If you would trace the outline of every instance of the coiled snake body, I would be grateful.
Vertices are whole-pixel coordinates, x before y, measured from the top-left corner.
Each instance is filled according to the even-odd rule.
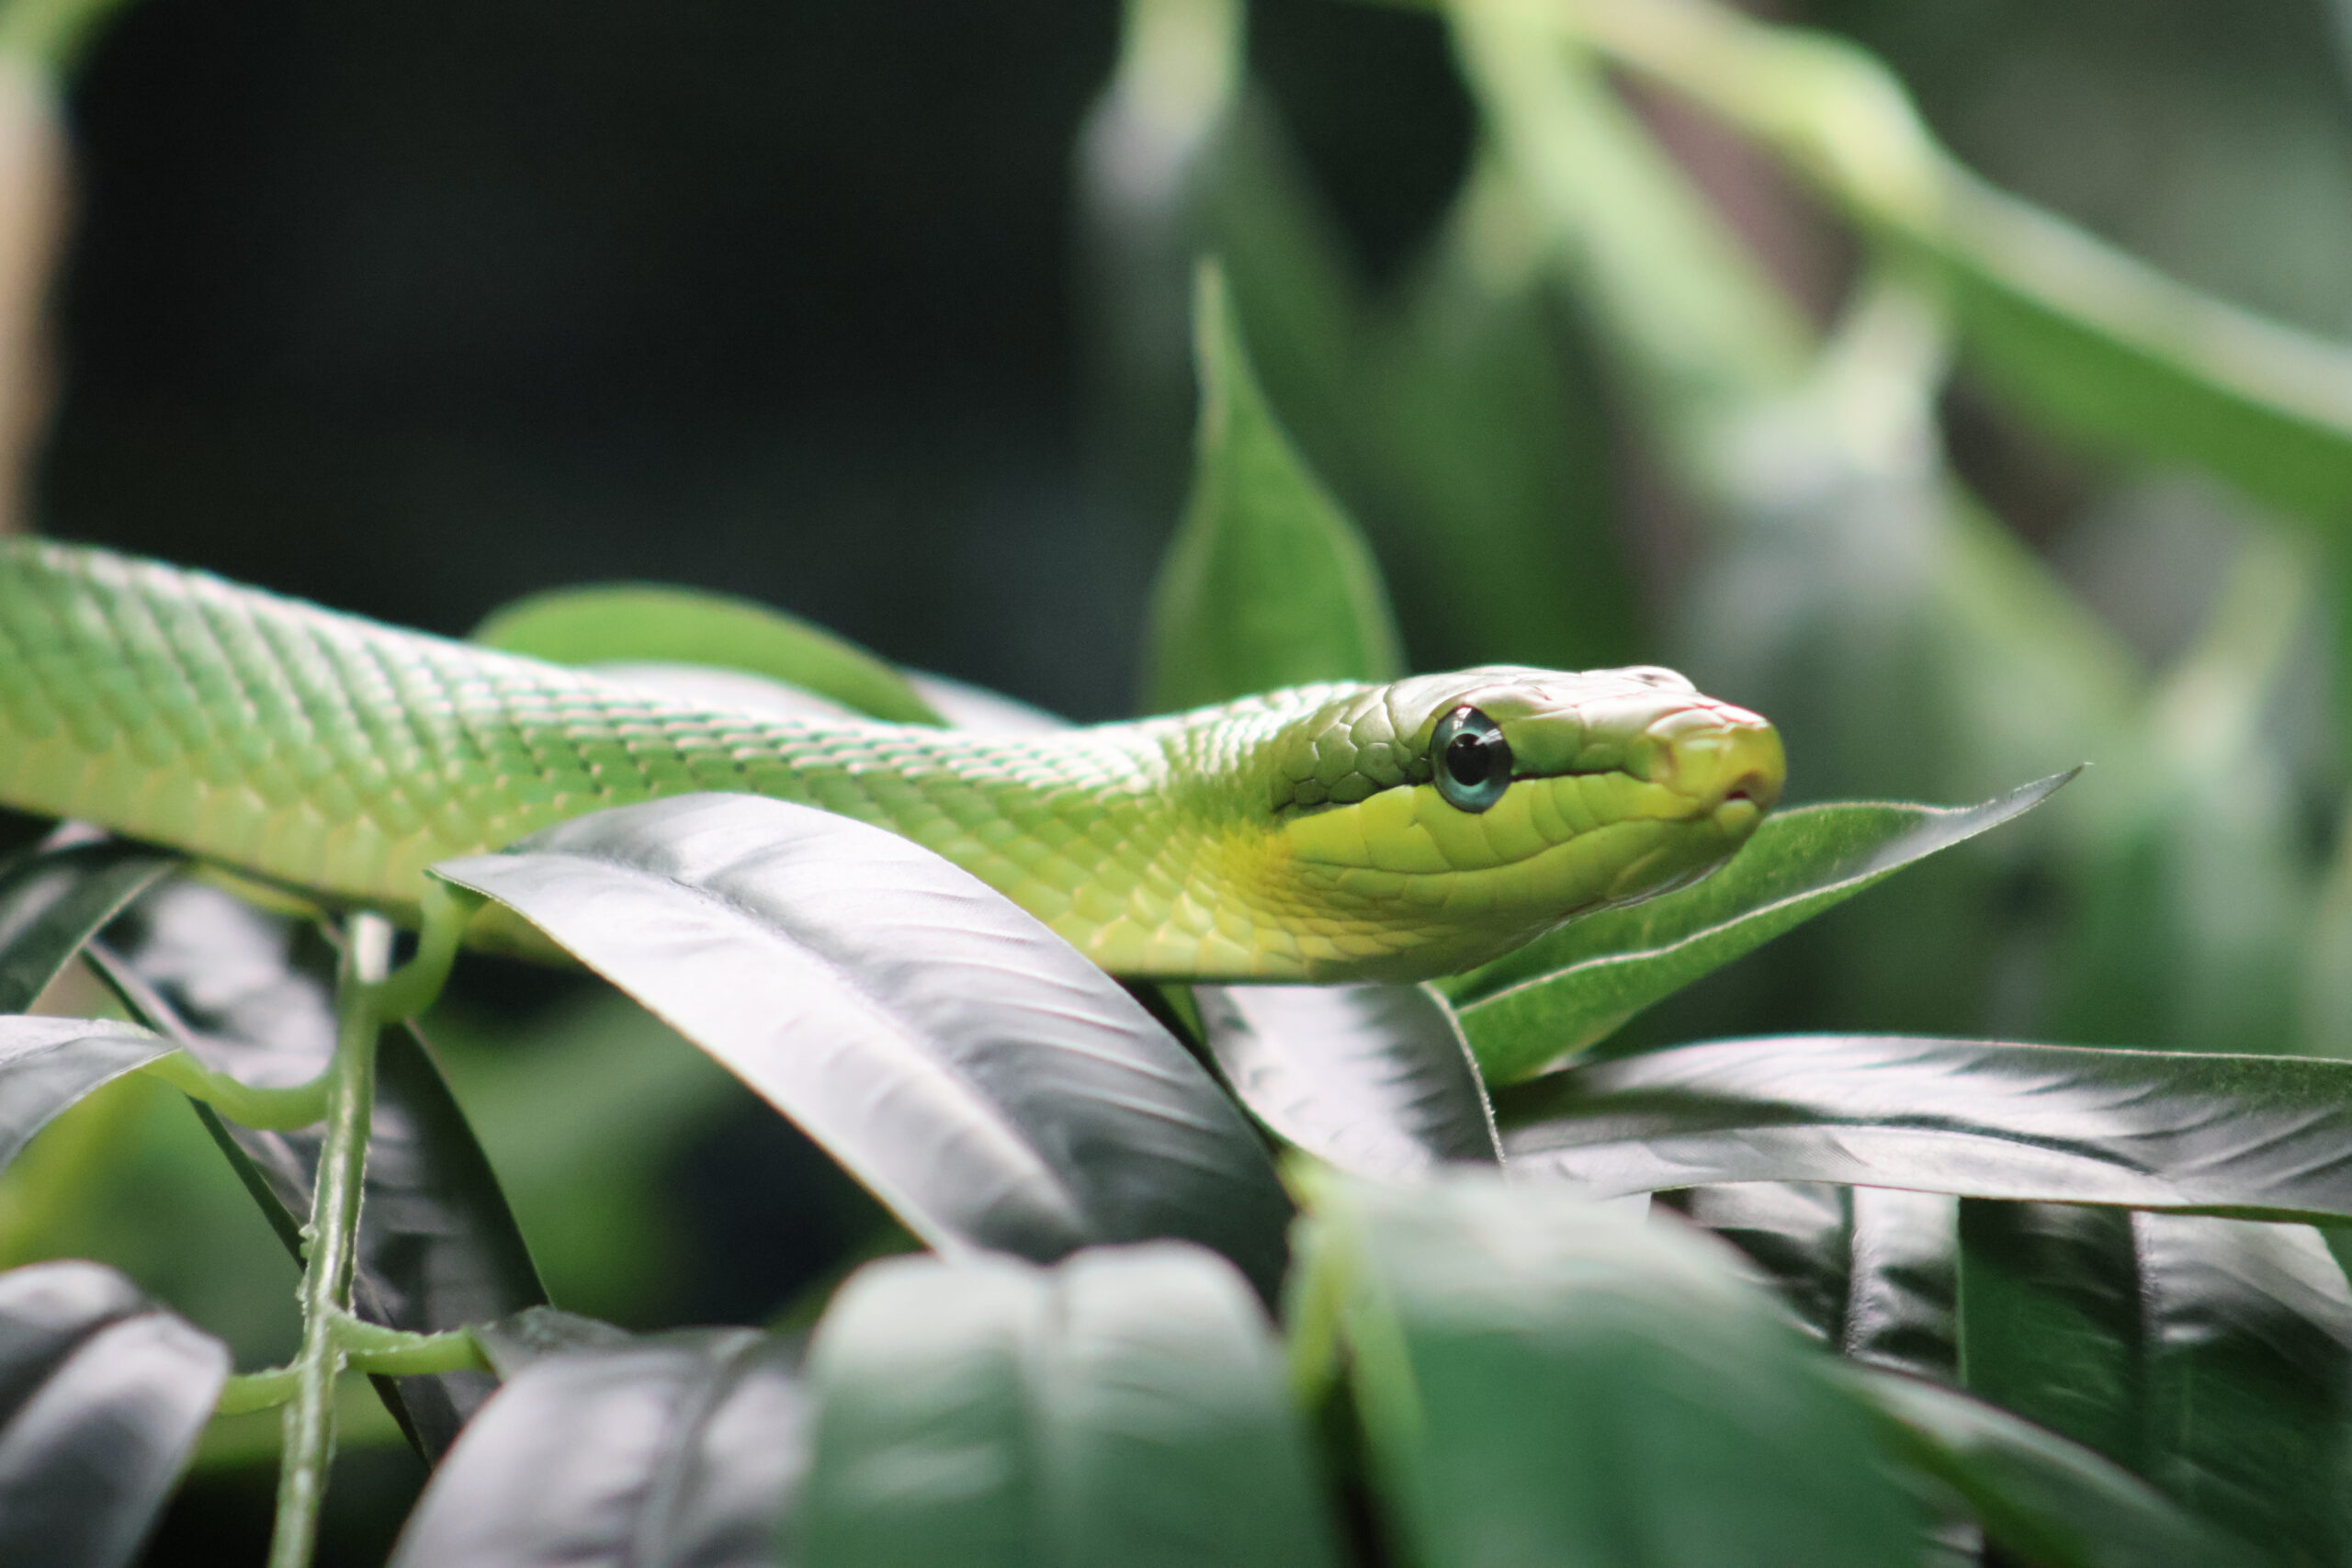
[[[1729,857],[1780,794],[1783,758],[1770,726],[1656,668],[1567,673],[1495,666],[1384,684],[1306,686],[1181,715],[1044,734],[990,735],[884,723],[789,720],[676,701],[627,681],[378,625],[192,572],[88,548],[21,539],[0,547],[0,804],[94,822],[321,898],[413,911],[430,863],[504,846],[543,827],[601,807],[697,791],[744,791],[814,806],[895,830],[964,866],[1114,972],[1163,977],[1273,980],[1428,977],[1492,957],[1569,916],[1690,883]]]

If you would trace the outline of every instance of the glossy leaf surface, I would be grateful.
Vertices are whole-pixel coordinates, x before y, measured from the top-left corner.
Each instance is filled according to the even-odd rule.
[[[398,1328],[428,1333],[502,1317],[546,1300],[534,1265],[496,1178],[419,1032],[403,1025],[382,1032],[353,1303],[363,1317]],[[331,953],[302,928],[203,884],[179,881],[148,894],[93,952],[93,958],[136,1013],[183,1043],[208,1066],[256,1085],[277,1087],[306,1082],[326,1067],[336,1038]],[[299,1232],[309,1218],[317,1134],[254,1131],[207,1114],[208,1123],[281,1239],[299,1256]],[[440,1454],[493,1385],[484,1374],[465,1372],[378,1382],[397,1416],[427,1455]]]
[[[1288,1206],[1257,1138],[1211,1078],[1123,989],[1030,916],[961,870],[896,835],[815,810],[753,797],[701,795],[609,811],[566,823],[500,854],[445,863],[439,874],[503,902],[729,1067],[833,1154],[917,1233],[941,1247],[983,1247],[1047,1261],[1090,1243],[1169,1236],[1198,1241],[1227,1255],[1269,1295],[1281,1273]]]
[[[1318,1235],[1308,1253],[1336,1297],[1383,1506],[1408,1560],[1434,1568],[1507,1563],[1531,1568],[1635,1561],[1692,1568],[1880,1568],[1910,1556],[1914,1521],[1872,1461],[1870,1423],[1833,1376],[1834,1363],[1791,1329],[1778,1306],[1698,1241],[1554,1189],[1467,1175],[1402,1189],[1334,1183],[1314,1203]]]
[[[1500,1163],[1492,1111],[1460,1030],[1446,1004],[1426,987],[1356,985],[1330,987],[1196,987],[1194,994],[1216,1064],[1245,1105],[1283,1140],[1351,1174],[1401,1180],[1444,1162]]]
[[[1195,326],[1202,400],[1193,495],[1154,589],[1148,701],[1156,711],[1175,711],[1273,688],[1321,681],[1393,679],[1403,666],[1385,590],[1369,547],[1292,445],[1257,382],[1222,279],[1208,270],[1195,293]]]
[[[2043,1568],[2270,1568],[2274,1559],[2187,1512],[2137,1477],[2104,1458],[1994,1405],[1914,1379],[1879,1375],[1857,1383],[1883,1417],[1891,1446],[1906,1463],[1943,1482],[1956,1492],[1996,1540]]]
[[[4,1168],[52,1117],[95,1089],[172,1050],[171,1043],[129,1024],[113,1021],[25,1016],[0,1017],[0,1168]]]
[[[1283,1365],[1261,1311],[1229,1267],[1195,1248],[1159,1247],[1085,1251],[1048,1274],[1007,1261],[896,1260],[863,1270],[834,1302],[810,1349],[809,1378],[820,1405],[794,1561],[807,1568],[1088,1568],[1110,1562],[1152,1568],[1214,1562],[1231,1568],[1329,1568],[1337,1555],[1298,1420],[1288,1405]]]
[[[202,1433],[230,1366],[227,1349],[217,1340],[149,1301],[123,1277],[96,1264],[63,1260],[0,1273],[0,1562],[42,1568],[118,1568],[132,1561]]]
[[[683,1331],[555,1353],[522,1368],[482,1409],[436,1471],[390,1558],[392,1568],[633,1568],[649,1563],[746,1568],[774,1562],[771,1541],[792,1499],[803,1466],[807,1409],[791,1342],[745,1328]]]
[[[891,665],[836,635],[770,606],[726,594],[674,587],[624,584],[567,589],[534,595],[495,612],[473,633],[473,640],[495,649],[564,664],[633,663],[694,665],[747,672],[796,686],[873,717],[901,723],[937,725],[941,717]]]
[[[2039,804],[2073,775],[2048,778],[1977,807],[1962,808],[1853,804],[1804,807],[1769,818],[1730,863],[1696,886],[1641,904],[1574,920],[1505,957],[1447,983],[1478,1059],[1494,1082],[1523,1077],[1605,1037],[1641,1010],[1909,864],[1998,826]]]
[[[23,1013],[88,941],[134,897],[179,863],[176,855],[119,840],[102,840],[32,851],[0,872],[0,1014]]]
[[[1530,1170],[1573,1178],[1603,1196],[1747,1179],[1825,1181],[1983,1196],[2298,1219],[2352,1217],[2352,1173],[2341,1156],[2352,1130],[2352,1065],[2305,1059],[2033,1045],[1913,1036],[1796,1035],[1705,1043],[1571,1068],[1502,1092],[1497,1106],[1510,1159]]]

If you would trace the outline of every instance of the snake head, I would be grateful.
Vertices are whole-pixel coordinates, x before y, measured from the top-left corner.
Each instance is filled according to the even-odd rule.
[[[1566,674],[1516,667],[1489,667],[1359,689],[1335,698],[1275,739],[1267,772],[1287,874],[1318,928],[1306,953],[1307,971],[1408,979],[1453,971],[1493,957],[1571,916],[1638,901],[1693,883],[1729,859],[1781,795],[1786,767],[1778,733],[1759,716],[1702,695],[1679,673],[1650,666]]]

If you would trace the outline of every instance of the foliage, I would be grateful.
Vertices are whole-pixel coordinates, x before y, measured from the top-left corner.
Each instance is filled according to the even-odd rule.
[[[581,818],[500,852],[442,865],[408,964],[382,919],[266,908],[161,852],[61,828],[0,871],[0,1561],[108,1568],[133,1561],[183,1472],[279,1465],[272,1568],[312,1561],[337,1450],[410,1448],[431,1470],[393,1563],[1560,1564],[2343,1564],[2351,1562],[2352,1293],[2327,1228],[2352,1223],[2344,965],[2352,844],[2323,873],[2298,840],[2296,793],[2341,784],[2332,764],[2289,786],[2258,718],[2297,660],[2303,529],[2340,530],[2352,469],[2346,353],[2200,295],[1963,170],[1870,54],[1696,0],[1452,0],[1440,6],[1483,138],[1427,265],[1377,300],[1337,262],[1243,61],[1238,0],[1136,0],[1080,175],[1115,306],[1194,288],[1199,412],[1191,502],[1167,554],[1147,641],[1153,703],[1212,702],[1290,681],[1386,677],[1404,663],[1378,558],[1414,563],[1398,607],[1464,660],[1630,658],[1635,570],[1574,452],[1580,371],[1556,328],[1566,306],[1694,524],[1669,635],[1703,684],[1773,712],[1823,801],[1782,812],[1710,881],[1564,927],[1485,968],[1427,987],[1129,988],[956,868],[891,835],[779,802],[700,795]],[[1951,469],[1935,412],[1954,354],[2023,420],[2210,472],[2300,516],[2259,523],[2191,652],[2154,672]],[[639,1277],[661,1272],[659,1225],[632,1214],[649,1147],[683,1135],[732,1074],[855,1184],[816,1288],[755,1326],[624,1328],[550,1307],[573,1225]],[[1057,719],[888,661],[743,599],[628,586],[538,595],[492,618],[484,643],[766,707],[1019,729]],[[232,1344],[172,1310],[164,1283],[62,1256],[131,1208],[96,1196],[185,1096],[234,1180],[296,1265],[295,1313]],[[1630,104],[1622,71],[1676,93],[1780,157],[1852,226],[1861,278],[1826,333],[1811,326]],[[532,1027],[439,1006],[457,919],[486,898],[594,976],[594,1001]],[[1914,1032],[1698,1032],[1810,964],[1858,1015],[1909,979]],[[368,1373],[385,1416],[340,1401],[345,1371]],[[1109,146],[1156,186],[1110,192]],[[275,1410],[280,1433],[241,1450],[237,1424]],[[1140,354],[1126,395],[1167,407]]]

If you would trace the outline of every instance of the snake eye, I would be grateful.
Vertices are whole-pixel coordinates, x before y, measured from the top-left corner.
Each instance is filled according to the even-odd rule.
[[[1510,782],[1513,754],[1498,726],[1476,707],[1465,705],[1448,713],[1438,722],[1432,736],[1430,754],[1436,785],[1442,799],[1458,809],[1473,813],[1484,812],[1498,802]]]

